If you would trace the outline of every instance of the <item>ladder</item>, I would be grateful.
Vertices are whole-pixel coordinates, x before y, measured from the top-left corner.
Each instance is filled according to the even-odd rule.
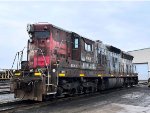
[[[49,73],[46,77],[46,89],[47,95],[56,94],[57,92],[56,88],[57,86],[57,85],[52,83],[52,77]]]

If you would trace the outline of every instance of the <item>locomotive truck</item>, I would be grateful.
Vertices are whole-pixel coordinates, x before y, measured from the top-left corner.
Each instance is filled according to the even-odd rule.
[[[42,101],[44,99],[48,96],[53,97],[78,94],[91,93],[100,91],[112,88],[121,87],[125,87],[132,86],[138,84],[138,77],[136,72],[135,74],[135,69],[132,63],[133,57],[127,53],[111,45],[103,44],[101,40],[94,41],[84,37],[74,32],[68,31],[48,23],[38,23],[34,24],[27,24],[27,31],[29,35],[29,39],[27,45],[27,61],[21,61],[21,68],[16,70],[12,79],[11,80],[11,90],[14,94],[15,98],[27,99],[32,100]]]

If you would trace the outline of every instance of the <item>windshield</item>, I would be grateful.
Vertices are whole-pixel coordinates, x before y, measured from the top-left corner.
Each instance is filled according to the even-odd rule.
[[[37,38],[48,38],[50,36],[50,32],[48,31],[38,31],[34,32],[34,37]]]

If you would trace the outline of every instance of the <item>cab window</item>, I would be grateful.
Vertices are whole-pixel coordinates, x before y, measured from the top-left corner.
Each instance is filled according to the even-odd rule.
[[[88,51],[92,51],[92,45],[90,44],[85,43],[85,50]]]
[[[75,38],[74,43],[74,48],[78,48],[79,46],[79,39],[77,38]]]
[[[34,32],[34,37],[37,38],[49,38],[50,36],[50,32],[48,31],[38,31]]]

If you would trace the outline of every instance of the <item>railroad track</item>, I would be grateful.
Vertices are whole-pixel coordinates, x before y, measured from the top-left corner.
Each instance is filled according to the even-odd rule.
[[[13,94],[8,90],[6,91],[2,91],[1,90],[0,95],[9,94]]]
[[[34,108],[38,108],[44,106],[51,105],[55,103],[59,103],[60,102],[73,100],[83,98],[89,98],[95,96],[93,97],[98,96],[106,96],[104,95],[109,93],[110,94],[119,92],[120,90],[124,90],[124,91],[128,90],[128,91],[133,89],[132,87],[130,88],[118,88],[114,90],[114,89],[103,91],[101,93],[99,92],[89,94],[75,95],[77,96],[67,97],[61,97],[49,100],[49,101],[40,102],[30,101],[20,100],[9,102],[1,103],[0,106],[0,113],[2,112],[3,113],[11,113],[16,111],[17,110],[22,110]]]
[[[0,79],[0,86],[9,85],[10,84],[10,80],[3,81],[5,80],[1,81]]]

